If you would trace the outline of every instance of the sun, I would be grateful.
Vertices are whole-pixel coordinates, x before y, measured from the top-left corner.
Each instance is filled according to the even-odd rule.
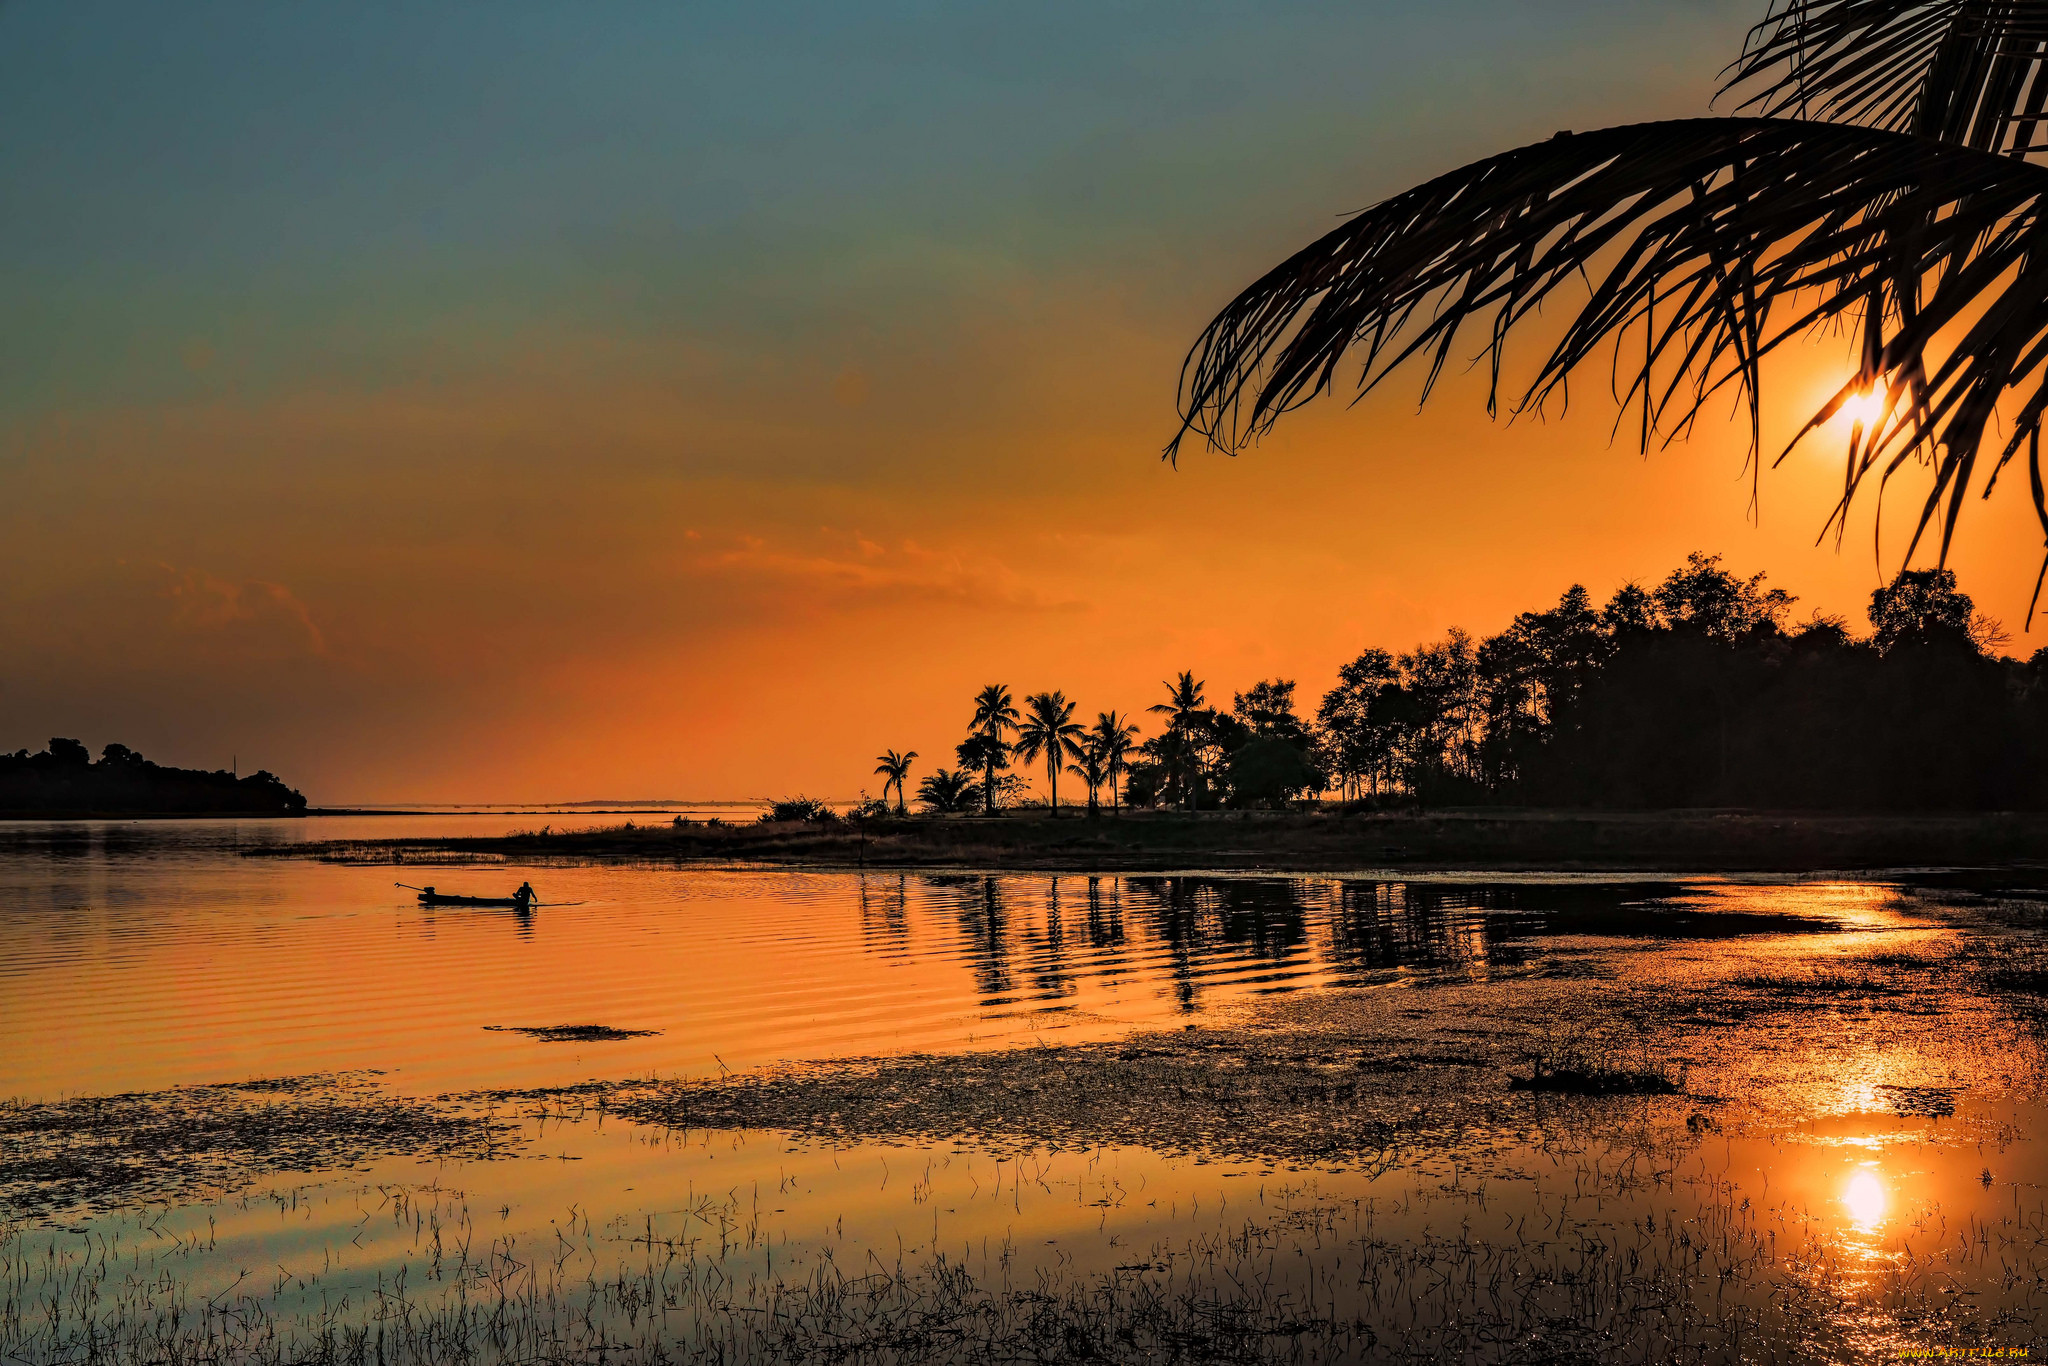
[[[1843,1191],[1842,1200],[1852,1221],[1866,1231],[1873,1230],[1883,1222],[1888,1201],[1885,1187],[1875,1171],[1865,1166],[1852,1174]]]
[[[1886,395],[1881,387],[1869,387],[1858,391],[1846,400],[1838,411],[1837,418],[1870,432],[1883,418],[1886,406]]]

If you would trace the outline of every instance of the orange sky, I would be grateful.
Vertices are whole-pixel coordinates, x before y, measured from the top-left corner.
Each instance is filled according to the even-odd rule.
[[[1715,429],[1646,462],[1608,437],[1614,411],[1591,384],[1565,420],[1490,424],[1468,381],[1453,381],[1418,415],[1412,377],[1353,409],[1330,401],[1295,416],[1254,453],[1160,464],[1180,355],[1233,289],[1350,210],[1433,171],[1565,127],[1697,111],[1747,9],[1709,4],[1654,19],[1584,4],[1557,12],[1606,36],[1502,34],[1435,86],[1401,69],[1455,51],[1455,33],[1411,26],[1377,44],[1391,96],[1336,61],[1303,74],[1243,61],[1234,105],[1167,114],[1105,95],[1151,48],[1075,96],[1056,46],[1000,72],[906,67],[877,80],[909,105],[988,125],[972,147],[924,146],[946,130],[876,134],[868,182],[837,185],[830,146],[726,164],[719,119],[634,132],[648,166],[703,159],[652,208],[631,158],[606,145],[516,143],[518,167],[401,176],[404,126],[388,148],[329,108],[285,112],[275,147],[238,123],[236,150],[151,190],[125,228],[87,214],[149,176],[131,143],[154,111],[114,109],[97,135],[131,159],[12,166],[38,193],[38,237],[0,286],[41,340],[14,339],[0,443],[1,746],[120,740],[168,762],[272,767],[320,802],[855,793],[885,745],[949,764],[976,687],[1063,688],[1085,711],[1144,708],[1169,672],[1192,667],[1215,698],[1278,674],[1312,699],[1362,646],[1406,648],[1455,624],[1486,633],[1580,581],[1599,596],[1707,549],[1857,623],[1878,574],[1864,520],[1841,551],[1814,544],[1839,476],[1832,443],[1765,477],[1760,521],[1750,519],[1739,428]],[[2040,642],[2019,632],[2041,542],[2020,480],[1968,514],[1955,568],[2024,654]],[[1824,347],[1783,367],[1771,391],[1778,430],[1801,418],[1847,355]],[[55,79],[10,94],[17,124],[60,119],[89,96]],[[1229,61],[1227,25],[1158,57],[1173,72]],[[1042,135],[1018,107],[1104,100],[1086,123]],[[341,140],[340,170],[290,160],[320,132]],[[240,40],[200,31],[188,80]],[[89,35],[28,31],[30,39],[98,60]],[[778,73],[771,37],[717,34]],[[219,131],[191,112],[165,139]]]

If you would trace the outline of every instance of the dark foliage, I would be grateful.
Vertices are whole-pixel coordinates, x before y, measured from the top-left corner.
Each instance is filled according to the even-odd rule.
[[[838,814],[823,801],[799,795],[774,801],[759,818],[761,823],[801,822],[806,823],[832,823],[839,819]]]
[[[106,745],[97,764],[77,739],[53,738],[44,752],[31,755],[26,749],[0,756],[0,812],[20,816],[73,814],[142,815],[304,815],[307,799],[265,770],[242,778],[230,772],[181,769],[159,765],[121,744]]]
[[[1871,596],[1872,637],[1855,639],[1841,621],[1823,618],[1788,627],[1791,595],[1726,573],[1714,557],[1696,555],[1653,590],[1627,586],[1600,612],[1576,586],[1550,611],[1520,614],[1504,632],[1473,647],[1463,632],[1395,660],[1368,650],[1324,700],[1322,748],[1339,785],[1395,788],[1431,804],[1481,802],[1625,808],[2006,809],[2048,807],[2048,649],[2026,662],[1994,658],[1988,647],[2002,638],[1945,570],[1909,571]]]
[[[1933,530],[1945,555],[1964,499],[2025,450],[2034,507],[2048,533],[2039,441],[2048,385],[2048,169],[2026,159],[2048,148],[2039,134],[2048,90],[2048,12],[2035,0],[1783,0],[1753,32],[1727,87],[1748,92],[1743,116],[1640,124],[1556,137],[1476,162],[1369,208],[1254,281],[1205,328],[1182,370],[1180,440],[1192,432],[1223,450],[1240,450],[1287,411],[1335,388],[1348,359],[1367,388],[1411,356],[1423,361],[1425,394],[1474,328],[1499,399],[1508,334],[1564,291],[1590,291],[1512,402],[1521,410],[1565,394],[1568,378],[1586,364],[1610,366],[1616,394],[1636,409],[1640,445],[1684,435],[1715,394],[1745,399],[1752,446],[1760,444],[1762,358],[1818,332],[1840,335],[1851,372],[1800,434],[1811,433],[1862,393],[1878,395],[1882,413],[1850,435],[1836,525],[1873,473],[1880,488],[1917,453],[1933,468],[1912,542]]]

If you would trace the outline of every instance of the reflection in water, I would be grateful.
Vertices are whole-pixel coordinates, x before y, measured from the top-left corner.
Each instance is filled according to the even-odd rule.
[[[1883,1223],[1888,1203],[1886,1189],[1878,1173],[1870,1165],[1854,1169],[1845,1187],[1842,1199],[1852,1222],[1863,1232],[1874,1234]]]
[[[1328,877],[871,873],[494,865],[493,879],[544,878],[552,904],[528,912],[423,907],[394,887],[391,868],[237,857],[216,832],[183,847],[169,830],[79,826],[13,833],[0,852],[0,1097],[110,1092],[374,1067],[408,1090],[563,1083],[598,1076],[699,1074],[789,1060],[1107,1036],[1267,994],[1436,974],[1472,979],[1531,971],[1575,976],[1598,940],[1782,935],[1861,923],[1878,893],[1706,883],[1387,881]],[[599,1047],[537,1046],[485,1027],[599,1023],[647,1033]]]

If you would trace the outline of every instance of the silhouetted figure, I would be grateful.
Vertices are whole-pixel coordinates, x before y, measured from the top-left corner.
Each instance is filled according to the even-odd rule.
[[[523,882],[514,894],[514,900],[522,911],[536,903],[537,897],[529,882]]]

